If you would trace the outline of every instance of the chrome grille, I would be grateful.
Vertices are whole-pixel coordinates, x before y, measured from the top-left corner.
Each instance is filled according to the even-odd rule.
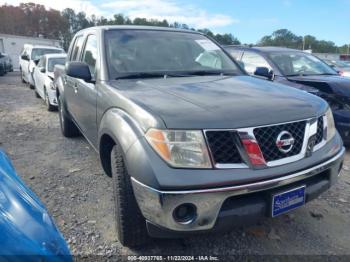
[[[280,159],[297,155],[301,152],[303,144],[306,125],[306,121],[299,121],[301,122],[296,122],[270,126],[255,128],[254,131],[254,135],[259,145],[266,162],[274,161]],[[276,141],[278,136],[282,131],[288,131],[292,135],[295,140],[292,149],[287,153],[281,152],[276,145]]]

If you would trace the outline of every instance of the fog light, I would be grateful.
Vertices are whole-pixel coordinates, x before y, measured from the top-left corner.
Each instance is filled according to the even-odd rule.
[[[173,216],[175,221],[182,224],[188,224],[192,222],[196,219],[197,214],[196,213],[196,209],[195,205],[188,203],[184,203],[186,204],[182,204],[175,208],[173,212]]]

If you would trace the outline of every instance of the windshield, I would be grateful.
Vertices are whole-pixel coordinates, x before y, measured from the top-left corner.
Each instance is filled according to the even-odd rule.
[[[37,49],[33,49],[31,55],[31,59],[33,60],[37,60],[41,58],[41,56],[45,55],[46,54],[59,53],[63,53],[63,50],[57,49],[49,49],[35,48]]]
[[[54,66],[57,65],[63,65],[65,64],[65,60],[67,59],[64,58],[50,58],[48,61],[48,70],[49,72],[53,72],[54,70]]]
[[[183,32],[178,32],[147,30],[112,30],[106,32],[105,38],[107,58],[110,76],[112,79],[125,75],[138,74],[139,77],[143,77],[147,74],[181,75],[184,76],[191,73],[199,72],[203,75],[217,73],[238,74],[242,74],[233,61],[214,43],[203,35]]]
[[[283,75],[287,76],[306,75],[336,75],[337,73],[328,65],[312,55],[300,52],[274,52],[269,54],[270,59],[274,62],[279,69]]]

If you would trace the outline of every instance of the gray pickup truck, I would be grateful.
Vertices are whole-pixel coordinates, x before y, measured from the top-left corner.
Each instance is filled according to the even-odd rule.
[[[255,222],[265,217],[273,217],[294,209],[315,198],[335,183],[342,167],[344,151],[342,141],[334,126],[333,116],[327,103],[320,98],[294,88],[261,80],[248,76],[220,46],[201,33],[170,28],[124,26],[90,27],[77,33],[70,46],[65,66],[56,66],[55,72],[61,129],[64,136],[69,137],[83,134],[98,153],[105,173],[112,177],[114,186],[116,227],[119,240],[123,245],[132,246],[143,244],[150,237],[181,237],[198,232],[227,230],[232,227]]]

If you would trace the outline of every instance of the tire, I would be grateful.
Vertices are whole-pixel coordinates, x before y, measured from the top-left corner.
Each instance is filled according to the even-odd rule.
[[[59,119],[62,135],[66,137],[75,137],[80,135],[80,131],[79,130],[75,124],[70,118],[64,107],[63,103],[62,98],[60,95],[58,98],[58,107]]]
[[[26,83],[24,79],[22,69],[20,68],[21,79],[22,83],[26,84],[24,83]]]
[[[46,92],[46,88],[44,88],[45,103],[47,108],[47,110],[51,112],[56,110],[56,107],[50,104],[50,102],[47,91]]]
[[[29,88],[34,90],[35,88],[35,83],[32,73],[30,75],[34,84],[34,85],[29,82],[31,81],[28,81],[29,85]]]
[[[36,88],[34,86],[34,93],[36,98],[41,98],[41,97],[38,93]]]
[[[141,246],[150,241],[147,231],[145,218],[142,215],[135,198],[131,184],[131,180],[124,163],[123,155],[119,146],[115,145],[111,152],[111,163],[114,194],[115,208],[115,217],[117,236],[119,241],[123,246],[132,247]]]

